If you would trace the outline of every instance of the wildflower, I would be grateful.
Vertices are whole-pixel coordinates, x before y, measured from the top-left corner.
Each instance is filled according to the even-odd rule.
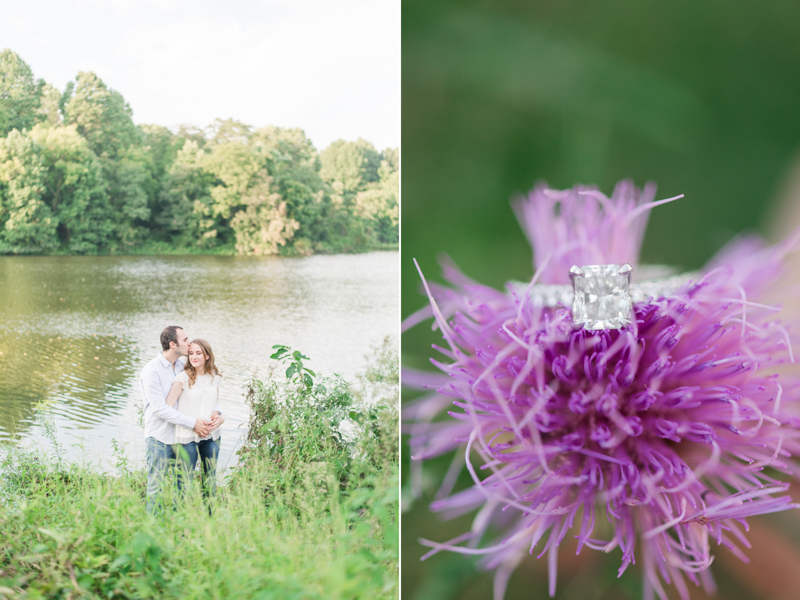
[[[406,409],[413,459],[418,462],[456,449],[455,463],[430,508],[453,516],[479,508],[470,532],[444,543],[423,540],[433,553],[444,550],[483,555],[482,567],[495,570],[495,598],[502,598],[510,574],[527,552],[548,558],[550,596],[555,594],[558,547],[569,533],[577,538],[578,549],[621,550],[620,576],[639,558],[644,577],[644,599],[666,598],[663,582],[675,584],[681,598],[688,599],[687,580],[713,591],[711,543],[728,547],[743,560],[745,517],[797,507],[786,494],[788,484],[776,478],[778,472],[800,475],[799,465],[790,458],[800,452],[797,379],[780,366],[794,362],[788,327],[779,308],[768,303],[778,287],[782,259],[792,244],[771,248],[752,238],[735,241],[690,282],[665,295],[634,303],[629,327],[589,331],[575,326],[568,306],[543,306],[532,298],[537,284],[567,284],[572,265],[631,264],[635,272],[649,210],[667,200],[655,202],[653,185],[638,191],[630,182],[619,183],[610,199],[595,189],[580,187],[558,192],[541,186],[514,207],[533,248],[535,275],[529,286],[510,282],[504,292],[471,281],[450,264],[443,267],[449,287],[424,282],[431,306],[406,319],[406,328],[432,316],[448,347],[439,349],[445,360],[431,360],[443,374],[404,371],[405,384],[435,390]],[[474,480],[471,488],[451,493],[461,463]],[[595,530],[608,530],[603,540]],[[436,419],[449,408],[448,417]]]

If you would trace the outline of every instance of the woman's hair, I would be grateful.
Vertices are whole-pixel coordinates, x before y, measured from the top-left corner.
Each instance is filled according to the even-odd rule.
[[[205,340],[199,338],[192,341],[190,345],[195,344],[199,345],[207,357],[204,366],[204,373],[211,375],[213,380],[214,375],[221,376],[220,372],[216,366],[214,356],[209,343]],[[189,360],[187,360],[183,371],[187,372],[189,388],[196,382],[197,374],[196,370]]]

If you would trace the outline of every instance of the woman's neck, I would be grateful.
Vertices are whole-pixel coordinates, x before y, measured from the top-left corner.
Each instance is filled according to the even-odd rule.
[[[200,367],[195,367],[195,371],[197,376],[201,376],[205,374],[204,367],[205,366],[198,366]]]

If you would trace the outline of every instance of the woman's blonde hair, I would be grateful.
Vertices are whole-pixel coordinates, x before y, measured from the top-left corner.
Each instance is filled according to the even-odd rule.
[[[209,343],[206,340],[198,338],[190,342],[190,345],[195,344],[199,345],[207,358],[204,365],[204,373],[212,375],[212,382],[215,375],[221,377],[221,374],[215,364],[215,359]],[[188,376],[188,382],[190,389],[195,382],[196,382],[197,374],[196,370],[189,360],[187,360],[184,369]]]

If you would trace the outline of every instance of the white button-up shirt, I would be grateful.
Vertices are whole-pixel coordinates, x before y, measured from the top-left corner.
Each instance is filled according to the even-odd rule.
[[[143,396],[144,412],[145,438],[152,437],[165,444],[175,444],[175,424],[192,429],[195,425],[195,419],[182,414],[174,408],[167,405],[166,400],[175,378],[183,370],[185,362],[180,359],[176,361],[174,366],[161,354],[160,354],[145,366],[140,376],[140,384]],[[218,405],[213,410],[222,413]]]

